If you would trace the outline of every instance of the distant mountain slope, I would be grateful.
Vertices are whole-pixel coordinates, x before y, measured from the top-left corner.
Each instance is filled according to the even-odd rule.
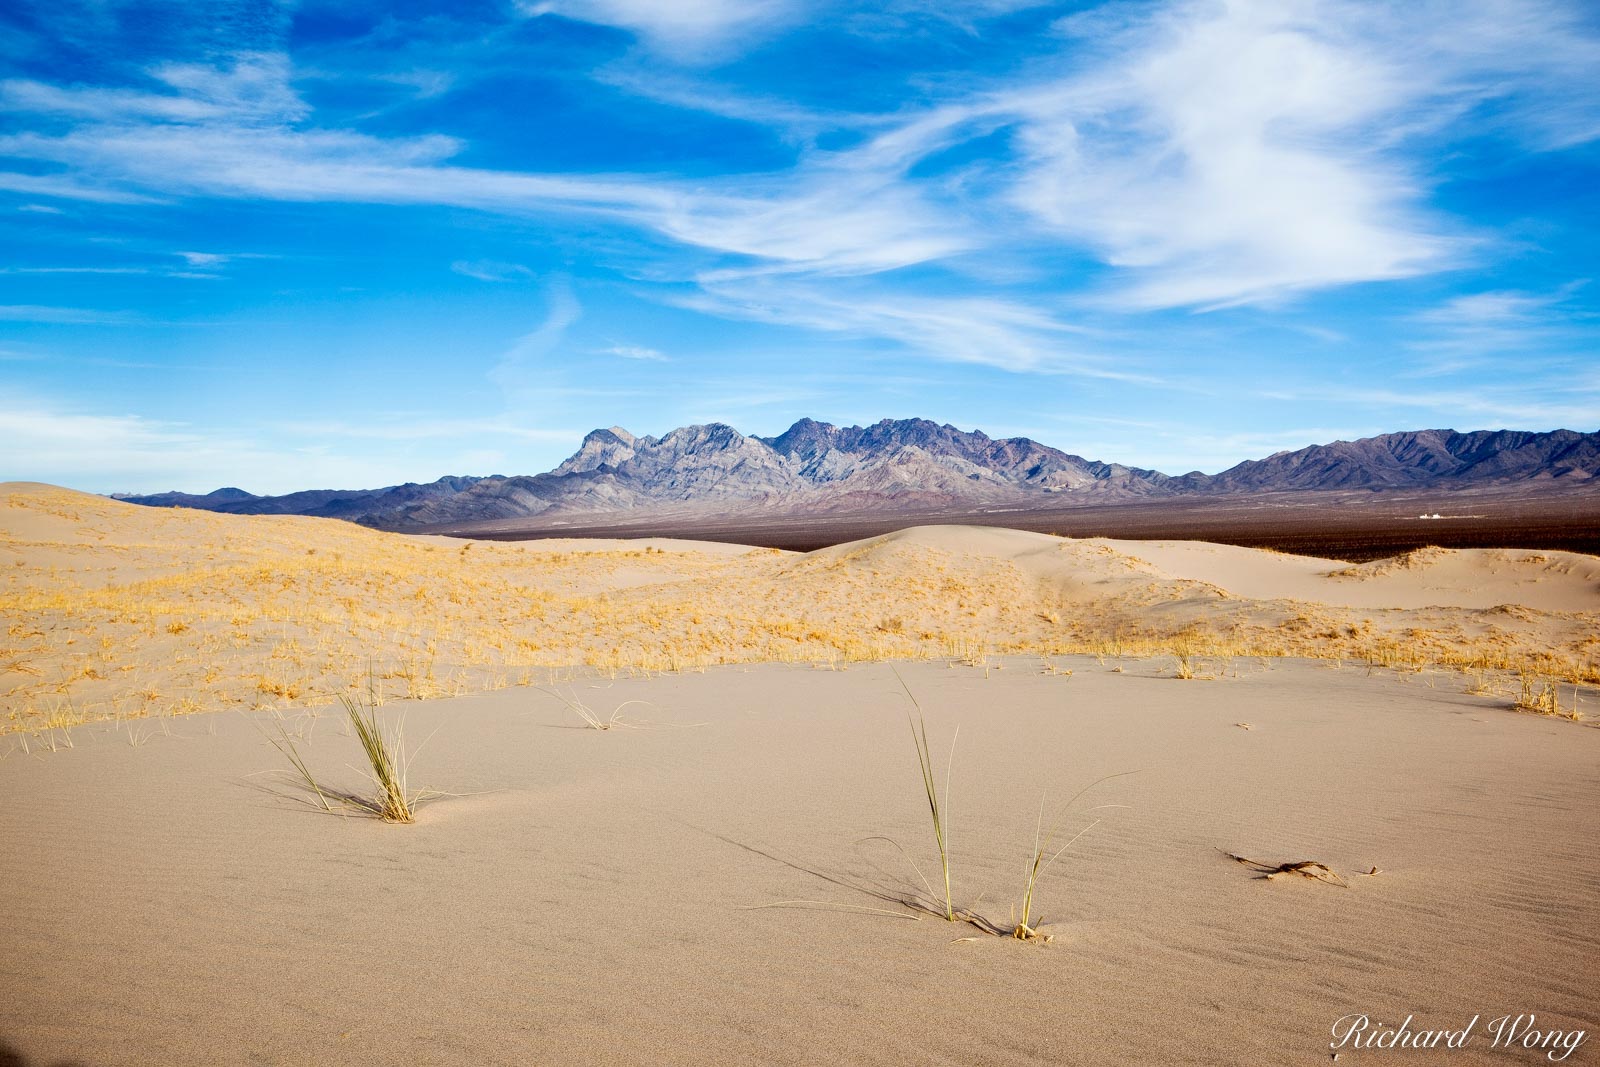
[[[619,427],[592,431],[573,455],[549,473],[529,476],[452,477],[369,490],[314,490],[262,498],[231,487],[201,496],[175,492],[122,498],[153,506],[179,506],[241,514],[295,514],[342,518],[372,526],[403,529],[554,514],[600,516],[639,509],[721,513],[754,508],[813,513],[984,506],[1027,507],[1185,496],[1333,490],[1452,489],[1535,482],[1586,485],[1600,476],[1600,433],[1424,430],[1319,445],[1242,463],[1213,477],[1197,472],[1179,476],[1078,457],[1025,438],[998,439],[921,419],[882,421],[868,427],[841,427],[804,418],[775,438],[750,437],[723,423],[683,427],[658,438],[636,436]]]
[[[1423,487],[1445,483],[1454,486],[1510,480],[1553,479],[1588,481],[1600,471],[1600,433],[1582,434],[1567,430],[1539,433],[1501,430],[1458,433],[1452,430],[1425,430],[1389,434],[1356,441],[1318,445],[1236,465],[1195,487],[1214,492],[1352,489]]]
[[[117,498],[137,504],[186,507],[236,514],[287,514],[349,519],[369,523],[369,516],[399,512],[420,502],[455,497],[482,479],[469,477],[449,476],[423,486],[412,483],[372,490],[308,490],[280,496],[257,496],[238,489],[221,489],[202,496],[173,492],[144,496],[119,494]]]
[[[256,499],[255,495],[235,487],[224,487],[203,495],[197,495],[174,491],[165,493],[142,496],[131,494],[113,494],[113,499],[126,500],[153,506],[186,507],[205,510],[218,510],[223,505],[243,502]]]

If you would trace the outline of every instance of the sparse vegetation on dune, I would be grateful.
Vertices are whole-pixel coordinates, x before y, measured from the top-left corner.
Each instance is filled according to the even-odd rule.
[[[375,696],[364,699],[342,696],[341,701],[353,732],[362,750],[373,790],[369,792],[356,792],[325,786],[314,776],[299,747],[307,737],[290,733],[281,718],[275,722],[275,733],[268,733],[268,739],[290,764],[290,781],[306,794],[305,799],[329,814],[348,809],[389,822],[404,824],[413,823],[417,806],[438,794],[412,792],[407,784],[410,756],[404,740],[403,719],[391,729],[381,721]]]
[[[1219,596],[1203,583],[1165,579],[1154,568],[1098,542],[1060,541],[1063,566],[1094,581],[1093,596],[1071,592],[1008,559],[892,536],[805,556],[758,550],[743,554],[540,543],[457,542],[378,533],[336,521],[136,508],[65,491],[37,490],[0,497],[0,731],[59,731],[84,722],[155,717],[207,710],[325,704],[365,692],[370,661],[377,699],[437,697],[515,685],[553,684],[556,672],[579,666],[605,674],[679,672],[728,663],[785,662],[833,667],[885,660],[943,659],[989,670],[1005,656],[1093,655],[1108,661],[1165,656],[1210,670],[1234,657],[1311,656],[1404,670],[1446,666],[1497,675],[1528,672],[1556,683],[1600,683],[1600,628],[1594,618],[1517,610],[1355,611],[1310,604]]]
[[[637,699],[626,701],[616,706],[609,715],[604,716],[574,694],[569,696],[554,690],[538,687],[542,691],[554,696],[576,715],[588,728],[601,731],[623,728],[634,728],[636,724],[624,718],[621,713],[624,708],[645,702]]]
[[[377,795],[362,805],[385,821],[403,823],[413,822],[414,809],[420,798],[412,796],[407,789],[408,761],[403,739],[403,725],[396,727],[392,734],[380,723],[376,703],[361,703],[344,696],[342,701],[371,771],[372,780],[377,789]]]
[[[1042,797],[1035,827],[1034,844],[1017,917],[1010,936],[1020,940],[1042,939],[1049,941],[1050,935],[1042,934],[1043,919],[1035,916],[1034,903],[1040,877],[1073,845],[1100,823],[1098,818],[1085,825],[1057,848],[1055,844],[1076,802],[1093,788],[1107,781],[1137,772],[1125,771],[1103,777],[1083,788],[1062,806],[1057,817],[1046,831],[1044,824],[1045,801]],[[1121,805],[1097,805],[1092,811]]]
[[[1570,707],[1563,706],[1558,685],[1554,679],[1539,676],[1525,670],[1518,675],[1519,690],[1513,706],[1518,710],[1578,721],[1584,717],[1579,707],[1579,697],[1576,685],[1572,689]]]
[[[947,760],[944,793],[942,799],[938,791],[934,763],[927,736],[926,723],[919,704],[896,670],[896,677],[917,712],[917,720],[912,722],[908,711],[908,722],[911,726],[927,801],[930,811],[944,885],[943,908],[945,920],[953,922],[957,919],[953,904],[946,820],[948,815],[950,776],[959,729],[952,736],[950,753]]]
[[[959,727],[952,735],[941,792],[922,706],[897,669],[890,668],[916,715],[908,715],[943,880],[943,900],[904,847],[889,838],[874,838],[894,844],[910,865],[927,893],[926,900],[913,895],[901,902],[915,910],[935,914],[949,922],[963,921],[986,933],[1026,941],[1052,939],[1040,929],[1044,925],[1033,909],[1040,879],[1065,852],[1099,823],[1098,817],[1077,830],[1063,843],[1056,845],[1078,800],[1099,784],[1136,772],[1127,771],[1105,776],[1078,791],[1061,808],[1047,829],[1045,822],[1045,801],[1042,797],[1034,831],[1033,848],[1018,909],[1014,909],[1010,923],[1001,924],[968,908],[957,909],[953,898],[948,819],[951,776]],[[1100,810],[1122,805],[1106,804],[1089,810]]]

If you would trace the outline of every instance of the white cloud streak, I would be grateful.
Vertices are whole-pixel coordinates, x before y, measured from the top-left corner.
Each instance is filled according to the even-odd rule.
[[[150,69],[150,75],[171,90],[163,93],[90,87],[63,88],[25,79],[0,80],[0,108],[17,113],[45,114],[105,122],[151,119],[185,123],[212,121],[251,124],[289,123],[305,117],[310,110],[291,89],[289,57],[281,53],[248,52],[235,55],[230,65],[163,64]]]
[[[861,338],[890,340],[910,351],[951,362],[974,363],[1011,371],[1035,371],[1155,384],[1155,380],[1112,366],[1110,361],[1084,350],[1083,337],[1088,333],[1031,304],[986,297],[927,297],[863,291],[859,285],[815,281],[808,283],[757,278],[707,282],[700,293],[679,299],[682,305],[716,314]]]
[[[223,485],[239,485],[256,492],[289,491],[310,485],[365,486],[380,484],[386,472],[380,465],[341,457],[318,456],[298,449],[274,449],[243,436],[210,432],[180,423],[122,415],[63,410],[44,406],[30,408],[0,407],[0,435],[10,444],[0,462],[0,480],[44,481],[92,492],[159,492],[174,488],[201,493]]]
[[[1422,358],[1404,373],[1409,377],[1439,377],[1486,366],[1511,355],[1519,358],[1524,374],[1538,369],[1537,365],[1561,364],[1567,361],[1549,354],[1581,345],[1582,332],[1595,316],[1575,309],[1567,303],[1587,283],[1574,281],[1551,293],[1499,290],[1460,295],[1411,317],[1420,334],[1408,347]]]
[[[528,16],[554,15],[627,29],[654,49],[688,62],[719,58],[753,40],[765,39],[803,16],[807,7],[798,0],[605,0],[524,0],[518,7]]]
[[[1568,428],[1590,433],[1600,428],[1596,415],[1600,410],[1600,382],[1574,383],[1568,380],[1561,389],[1550,381],[1531,380],[1500,384],[1492,392],[1479,388],[1405,391],[1386,389],[1355,389],[1319,388],[1316,395],[1320,401],[1344,402],[1370,412],[1387,408],[1407,413],[1401,417],[1414,420],[1416,411],[1435,421],[1458,421],[1464,416],[1476,420],[1476,425],[1468,424],[1447,427],[1460,430],[1517,428],[1521,429]]]
[[[137,316],[130,312],[37,305],[0,305],[0,321],[79,325],[122,325],[138,321]]]
[[[1428,208],[1428,152],[1454,123],[1496,101],[1532,115],[1521,134],[1530,148],[1558,148],[1599,134],[1600,91],[1586,74],[1600,59],[1595,39],[1566,5],[1540,0],[1425,0],[1410,6],[1358,0],[1185,0],[1156,7],[1111,6],[1060,25],[1064,37],[1093,32],[1032,73],[953,94],[944,104],[878,116],[834,116],[863,138],[847,150],[804,149],[791,169],[691,180],[666,176],[528,173],[455,165],[463,143],[444,135],[385,137],[314,126],[285,54],[253,51],[218,66],[166,64],[149,71],[161,91],[57,86],[15,79],[0,84],[0,105],[50,126],[0,136],[0,153],[53,167],[53,173],[0,173],[0,189],[114,203],[193,196],[454,206],[518,215],[598,217],[661,235],[714,261],[686,272],[703,287],[698,304],[719,314],[868,334],[942,358],[1032,369],[1057,359],[1065,302],[1122,312],[1276,303],[1325,287],[1403,278],[1462,265],[1483,239]],[[989,294],[949,302],[884,296],[829,281],[937,264],[960,271],[964,259],[994,261],[1044,241],[1066,252],[1088,251],[1103,264],[1093,293],[1077,278],[1062,278],[1055,313]],[[805,14],[791,1],[546,0],[523,10],[623,26],[668,52],[698,54],[780,29]],[[928,169],[942,152],[995,133],[1009,138],[1009,156]],[[775,114],[760,100],[706,108],[820,130],[816,116]],[[514,265],[457,263],[451,269],[488,282],[515,277]],[[1029,4],[999,0],[964,6],[967,20]],[[896,13],[931,17],[926,5],[902,4]],[[696,93],[674,90],[691,107]]]
[[[490,380],[506,392],[508,399],[523,402],[539,399],[538,384],[549,369],[548,359],[558,353],[568,329],[581,317],[582,309],[567,282],[561,278],[549,287],[547,314],[538,327],[519,338],[501,357],[489,374]]]
[[[452,272],[480,281],[495,283],[529,279],[535,273],[525,266],[518,264],[486,260],[476,261],[454,261],[450,267]]]
[[[630,360],[652,362],[670,362],[669,357],[656,349],[644,346],[634,345],[614,345],[603,350],[603,353]]]

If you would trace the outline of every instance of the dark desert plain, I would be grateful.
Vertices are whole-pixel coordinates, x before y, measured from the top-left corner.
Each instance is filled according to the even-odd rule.
[[[685,537],[802,551],[889,533],[908,524],[948,523],[1002,527],[1081,538],[1105,537],[1141,540],[1197,540],[1363,562],[1431,546],[1451,548],[1546,548],[1600,554],[1600,492],[1588,488],[1535,493],[1523,488],[1481,493],[1397,492],[1297,492],[1236,498],[1088,504],[1067,507],[987,508],[896,511],[887,515],[749,514],[719,520],[700,514],[675,516],[668,512],[635,519],[625,516],[598,524],[580,519],[511,519],[469,524],[442,524],[427,528],[433,532],[500,540],[561,536]]]
[[[1593,1063],[1600,944],[1600,854],[1591,843],[1600,772],[1596,659],[1600,558],[1556,549],[1428,549],[1364,564],[1194,541],[1079,539],[978,526],[924,526],[806,553],[663,539],[477,541],[375,532],[334,520],[152,509],[39,485],[11,483],[0,505],[8,641],[0,764],[1,1034],[9,1064],[331,1063],[1324,1063],[1340,1032],[1435,1034],[1429,1048],[1340,1047],[1342,1062]],[[374,817],[375,784],[340,696],[399,739],[414,823]],[[955,918],[924,786],[937,797]],[[917,737],[926,732],[932,775],[919,778]]]

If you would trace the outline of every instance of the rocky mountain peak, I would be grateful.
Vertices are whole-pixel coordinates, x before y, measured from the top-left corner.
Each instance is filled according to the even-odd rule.
[[[595,470],[604,467],[616,468],[634,456],[640,439],[622,427],[614,426],[607,429],[596,429],[586,435],[578,451],[556,468],[552,473],[563,475]]]
[[[803,460],[812,458],[829,450],[839,435],[838,427],[809,418],[802,418],[777,437],[762,439],[777,452],[782,455]]]

